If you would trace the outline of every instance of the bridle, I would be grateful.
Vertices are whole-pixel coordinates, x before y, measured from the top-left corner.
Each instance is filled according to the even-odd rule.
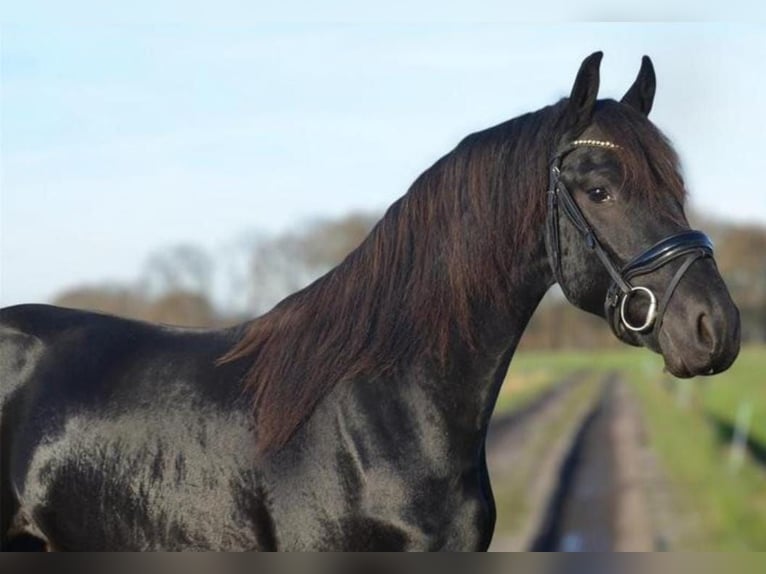
[[[621,327],[636,333],[646,333],[651,329],[654,336],[658,336],[667,306],[678,284],[693,263],[699,259],[713,256],[713,244],[707,235],[698,230],[686,230],[665,238],[655,244],[620,268],[599,242],[595,231],[588,222],[564,183],[560,179],[562,161],[567,154],[581,147],[595,147],[619,151],[619,146],[607,141],[587,139],[574,141],[560,149],[553,157],[550,165],[547,204],[547,241],[549,257],[555,278],[570,301],[562,276],[559,222],[559,207],[583,238],[585,245],[597,255],[611,277],[612,283],[608,290],[604,304],[605,316],[615,335],[621,339]],[[659,303],[656,296],[648,287],[632,285],[635,278],[652,273],[670,262],[683,257],[685,258],[668,285]],[[644,322],[635,325],[629,321],[626,310],[631,300],[638,296],[645,296],[649,303]]]

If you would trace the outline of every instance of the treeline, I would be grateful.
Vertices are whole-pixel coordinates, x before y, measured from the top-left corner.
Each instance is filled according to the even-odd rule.
[[[314,222],[290,233],[270,237],[257,236],[234,242],[216,254],[192,245],[184,245],[162,250],[149,258],[139,278],[130,285],[85,286],[70,289],[55,298],[54,304],[102,311],[149,321],[190,326],[215,326],[233,323],[266,312],[284,297],[306,285],[336,265],[363,240],[379,216],[355,214],[335,220]],[[751,342],[766,342],[766,228],[758,226],[736,226],[695,217],[695,224],[709,232],[715,242],[718,265],[741,312],[744,341]],[[522,343],[525,348],[603,348],[618,344],[603,321],[574,308],[554,289],[544,299],[526,331]]]

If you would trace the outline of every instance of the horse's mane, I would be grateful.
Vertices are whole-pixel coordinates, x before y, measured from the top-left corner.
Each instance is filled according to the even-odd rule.
[[[260,450],[273,450],[283,445],[335,384],[364,376],[390,375],[412,363],[416,357],[429,358],[436,367],[446,368],[450,346],[457,342],[473,348],[479,327],[472,318],[471,303],[478,300],[502,313],[512,307],[511,289],[533,246],[541,241],[548,162],[561,137],[561,123],[566,99],[556,104],[466,137],[455,149],[440,159],[414,182],[407,194],[393,204],[364,241],[341,264],[310,285],[283,300],[274,309],[249,324],[244,336],[220,361],[245,360],[251,362],[244,384],[253,393]],[[626,173],[641,178],[678,178],[675,155],[653,125],[620,104],[600,101],[604,129],[627,151]],[[642,149],[650,149],[657,173],[648,173],[644,161],[628,161]],[[642,186],[650,194],[656,184]]]

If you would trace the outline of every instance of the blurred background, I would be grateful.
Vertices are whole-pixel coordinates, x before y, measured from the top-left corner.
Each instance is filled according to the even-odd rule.
[[[219,327],[261,314],[341,261],[417,176],[466,135],[566,97],[582,58],[603,49],[601,96],[619,98],[633,81],[644,53],[653,57],[659,81],[652,120],[676,143],[691,196],[690,219],[714,238],[718,264],[742,313],[745,346],[738,362],[726,374],[683,382],[663,373],[660,358],[618,344],[603,322],[568,306],[555,290],[546,297],[525,334],[502,391],[488,447],[499,515],[495,549],[766,550],[766,203],[761,174],[763,152],[766,37],[764,26],[732,23],[534,24],[264,22],[248,25],[224,13],[191,15],[183,24],[160,12],[161,25],[120,14],[96,25],[77,1],[62,9],[9,8],[2,29],[2,192],[0,196],[0,305],[45,302],[179,325]]]

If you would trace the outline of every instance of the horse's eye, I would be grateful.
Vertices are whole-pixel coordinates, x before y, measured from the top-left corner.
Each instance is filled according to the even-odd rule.
[[[587,191],[588,198],[595,203],[602,203],[606,201],[612,197],[606,189],[601,187],[597,187]]]

